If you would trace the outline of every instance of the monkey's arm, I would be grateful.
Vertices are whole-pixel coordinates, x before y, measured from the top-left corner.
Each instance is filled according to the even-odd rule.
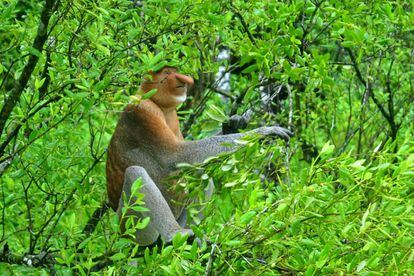
[[[181,143],[177,152],[171,156],[173,165],[180,163],[201,163],[207,158],[223,152],[229,152],[235,150],[239,145],[235,141],[247,135],[256,134],[264,136],[272,135],[280,137],[286,140],[294,134],[288,130],[281,127],[273,126],[271,127],[263,127],[255,129],[245,133],[240,133],[216,136],[196,141],[186,141]]]

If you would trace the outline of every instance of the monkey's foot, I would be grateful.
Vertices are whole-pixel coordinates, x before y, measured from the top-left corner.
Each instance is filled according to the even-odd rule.
[[[194,237],[194,233],[191,229],[183,228],[172,233],[172,234],[165,238],[165,243],[167,244],[171,244],[174,237],[178,234],[180,234],[182,236],[188,236],[189,239],[193,237]]]
[[[203,235],[201,238],[197,237],[193,234],[194,235],[190,235],[187,240],[187,244],[193,244],[194,240],[195,241],[200,249],[202,248],[204,242],[208,246],[210,246],[212,243],[208,238]],[[190,229],[182,229],[185,230],[190,230],[192,232]]]
[[[181,229],[177,231],[176,231],[170,240],[165,242],[165,246],[173,244],[172,243],[172,241],[175,236],[175,235],[179,234],[182,236],[186,235],[188,236],[187,240],[187,244],[191,244],[195,241],[200,249],[203,245],[203,242],[206,242],[207,246],[211,244],[211,242],[207,239],[205,237],[201,238],[196,237],[191,229]]]

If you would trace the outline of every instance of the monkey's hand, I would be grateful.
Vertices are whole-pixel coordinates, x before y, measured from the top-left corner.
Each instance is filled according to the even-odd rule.
[[[248,111],[241,115],[232,115],[226,123],[225,121],[222,125],[222,133],[225,134],[238,133],[239,131],[237,130],[241,129],[245,129],[248,126],[252,113],[254,112],[249,109]]]
[[[277,126],[264,126],[266,127],[261,127],[256,130],[257,133],[262,135],[265,136],[276,136],[281,138],[287,141],[294,135],[291,131],[285,128]]]

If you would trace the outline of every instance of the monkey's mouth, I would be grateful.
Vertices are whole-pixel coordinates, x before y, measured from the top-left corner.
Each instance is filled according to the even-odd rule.
[[[184,84],[182,85],[177,85],[176,88],[184,88],[187,86]]]

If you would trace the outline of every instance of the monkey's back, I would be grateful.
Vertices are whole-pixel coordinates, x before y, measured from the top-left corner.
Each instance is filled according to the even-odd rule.
[[[110,205],[112,209],[116,210],[118,207],[119,200],[121,196],[124,178],[124,172],[127,167],[127,163],[124,159],[121,154],[116,153],[118,148],[112,144],[113,138],[110,145],[108,149],[106,164],[107,191]]]
[[[138,112],[134,106],[130,104],[122,112],[112,137],[108,148],[106,164],[107,190],[110,206],[115,210],[117,209],[122,192],[124,179],[125,170],[130,166],[136,165],[145,168],[149,166],[142,161],[145,160],[145,153],[139,148],[145,146],[140,142],[145,140],[144,134],[145,132],[145,125],[140,124],[139,116],[135,116]],[[135,160],[128,154],[133,151],[135,152]]]

